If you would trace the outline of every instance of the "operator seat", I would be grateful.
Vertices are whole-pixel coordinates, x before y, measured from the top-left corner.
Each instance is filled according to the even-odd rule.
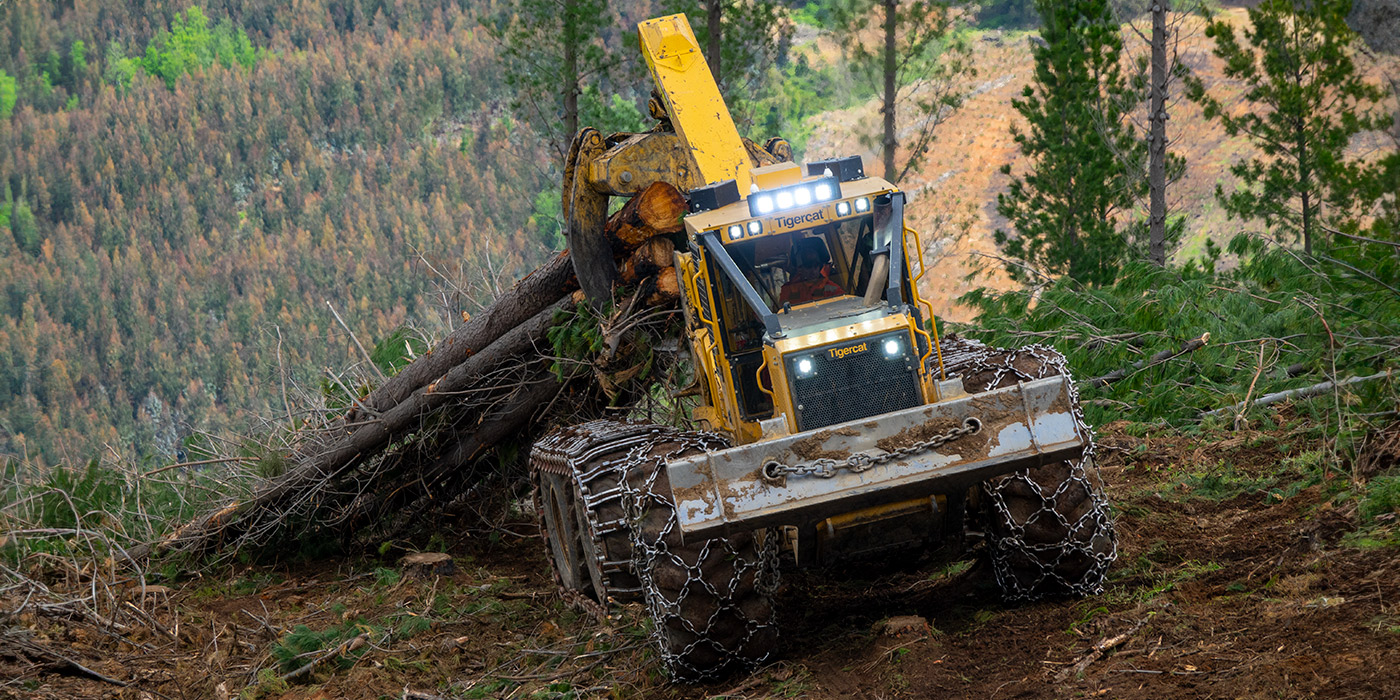
[[[804,304],[846,294],[844,290],[837,280],[831,279],[830,254],[824,241],[820,237],[810,236],[801,238],[794,242],[790,254],[791,276],[782,288],[780,295],[780,304]]]

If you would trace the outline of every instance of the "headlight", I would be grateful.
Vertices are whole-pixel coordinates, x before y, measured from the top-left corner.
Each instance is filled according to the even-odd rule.
[[[851,205],[847,202],[843,201],[836,204],[836,209],[838,216],[848,216],[851,212]]]
[[[799,206],[804,206],[810,204],[812,200],[812,193],[807,187],[795,189],[794,194],[795,203]]]
[[[764,214],[771,213],[775,207],[773,199],[771,196],[765,195],[757,198],[756,205],[759,213]]]
[[[891,338],[886,340],[883,345],[884,354],[888,357],[895,357],[902,353],[902,344],[896,339]]]
[[[762,229],[761,223],[756,220],[749,222],[747,226],[748,228],[749,235],[756,235],[760,233]]]
[[[855,212],[862,213],[868,211],[870,207],[870,203],[868,198],[863,197],[855,200]]]
[[[788,191],[779,191],[776,196],[777,207],[780,209],[786,209],[792,207],[794,203],[794,197],[792,192]]]
[[[806,377],[811,375],[814,370],[814,364],[811,358],[801,358],[796,362],[795,366],[799,377]]]
[[[742,238],[744,234],[744,228],[740,225],[730,225],[727,230],[728,236],[730,240],[736,240]]]
[[[834,191],[832,186],[825,183],[816,185],[814,194],[817,201],[828,201],[834,197]]]

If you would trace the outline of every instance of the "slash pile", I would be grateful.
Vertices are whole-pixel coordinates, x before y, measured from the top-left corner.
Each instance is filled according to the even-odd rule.
[[[321,537],[374,541],[392,537],[446,509],[468,507],[480,488],[496,477],[492,449],[507,444],[523,447],[550,425],[595,416],[608,404],[628,403],[659,370],[646,335],[666,334],[680,290],[671,257],[685,207],[684,196],[669,184],[657,182],[609,219],[604,231],[621,271],[616,312],[596,312],[582,302],[572,261],[566,250],[529,275],[404,369],[355,401],[347,412],[297,432],[283,472],[256,484],[249,494],[190,521],[157,543],[132,553],[138,558],[154,553],[225,554],[282,547],[290,540]],[[556,349],[570,331],[585,336],[583,357],[559,357]],[[646,361],[629,364],[631,347],[640,345]]]

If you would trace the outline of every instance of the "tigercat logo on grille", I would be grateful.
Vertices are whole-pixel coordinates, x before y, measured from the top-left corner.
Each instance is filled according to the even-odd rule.
[[[862,344],[841,348],[832,348],[827,351],[831,359],[843,359],[850,355],[868,351],[868,343],[863,342]]]

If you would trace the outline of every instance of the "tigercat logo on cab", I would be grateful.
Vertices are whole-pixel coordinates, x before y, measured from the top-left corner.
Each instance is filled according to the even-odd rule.
[[[807,224],[825,221],[825,209],[821,209],[804,215],[781,217],[776,217],[773,222],[781,229],[788,229]]]
[[[868,343],[860,343],[862,344],[841,348],[832,348],[827,351],[831,359],[843,359],[848,356],[854,354],[864,352],[868,350]]]

